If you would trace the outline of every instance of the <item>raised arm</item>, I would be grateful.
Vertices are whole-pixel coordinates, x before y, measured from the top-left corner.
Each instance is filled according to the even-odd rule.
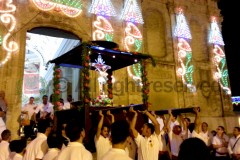
[[[158,136],[160,133],[160,125],[157,120],[156,117],[155,113],[153,111],[153,114],[149,113],[146,109],[145,111],[141,112],[147,115],[150,120],[151,120],[153,124],[155,129],[155,132]]]
[[[102,110],[100,110],[99,113],[100,118],[97,129],[96,138],[98,140],[100,136],[102,127],[103,126],[104,116],[102,113]]]
[[[199,115],[199,108],[198,107],[194,107],[193,110],[195,114],[195,122],[194,120],[195,127],[194,128],[195,132],[200,133],[202,129],[201,128],[201,123]]]
[[[109,109],[107,112],[107,115],[111,117],[111,123],[114,123],[115,119],[114,116],[110,111]]]
[[[122,111],[124,118],[125,116],[126,121],[129,122],[130,125],[130,121],[128,117],[127,116],[127,111],[125,110]]]
[[[170,132],[171,130],[170,123],[171,125],[171,119],[173,118],[172,111],[170,110],[168,110],[168,114],[169,116],[167,121],[166,124],[167,131]]]
[[[180,114],[179,116],[180,118],[183,130],[182,131],[182,135],[183,137],[181,138],[186,139],[188,138],[188,130],[186,121],[182,115]]]
[[[130,107],[129,111],[133,113],[134,113],[132,120],[130,124],[130,128],[135,139],[138,135],[138,132],[135,128],[138,114],[133,108],[134,107]]]
[[[179,114],[179,117],[181,121],[181,126],[182,124],[183,131],[187,131],[187,126],[186,121],[182,114]]]

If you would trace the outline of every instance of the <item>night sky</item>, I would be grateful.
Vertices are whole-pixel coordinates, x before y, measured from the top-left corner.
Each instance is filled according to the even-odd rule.
[[[221,14],[223,17],[222,27],[222,31],[223,39],[225,43],[224,47],[226,56],[228,69],[229,73],[230,83],[232,92],[232,96],[240,96],[240,39],[240,25],[236,24],[240,22],[240,10],[239,5],[237,5],[238,0],[219,0],[218,5],[219,9],[221,10]]]

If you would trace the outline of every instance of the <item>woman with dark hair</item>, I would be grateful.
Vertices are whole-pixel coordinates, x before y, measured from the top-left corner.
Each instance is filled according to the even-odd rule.
[[[184,140],[180,146],[179,154],[178,156],[178,160],[210,160],[210,154],[208,148],[204,142],[201,139],[197,138],[189,138],[185,140]]]

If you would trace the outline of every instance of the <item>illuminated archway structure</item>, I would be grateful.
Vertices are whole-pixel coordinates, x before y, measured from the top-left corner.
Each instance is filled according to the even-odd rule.
[[[96,15],[96,18],[94,22],[93,23],[93,28],[92,39],[95,40],[102,40],[113,41],[114,35],[114,30],[110,21],[110,17],[112,16],[116,16],[116,13],[110,0],[94,0],[91,5],[89,11],[91,13]]]
[[[222,48],[224,45],[223,39],[215,17],[212,17],[211,27],[209,37],[209,43],[213,45],[212,51],[213,53],[213,60],[214,64],[216,67],[216,69],[213,76],[214,76],[214,78],[220,85],[224,92],[228,95],[232,94],[231,93],[228,80],[228,71],[226,63],[226,59],[225,54]]]
[[[67,0],[69,1],[63,0],[32,0],[32,1],[36,7],[40,9],[40,10],[47,11],[56,10],[54,11],[60,12],[69,17],[76,17],[80,15],[82,11],[82,2],[79,0]]]
[[[174,36],[178,37],[178,45],[177,43],[178,51],[178,60],[179,66],[177,70],[177,74],[182,77],[181,78],[184,85],[185,84],[190,91],[191,92],[196,92],[196,88],[194,84],[193,83],[193,77],[194,67],[192,63],[192,50],[190,44],[187,42],[192,39],[191,33],[188,25],[182,10],[181,8],[178,8],[178,12],[176,17],[177,23],[176,21],[176,26],[174,32]]]
[[[15,40],[11,40],[13,33],[14,30],[16,26],[16,19],[14,15],[15,11],[16,11],[16,7],[12,2],[12,0],[6,0],[5,3],[3,2],[1,2],[5,4],[2,4],[5,6],[4,9],[0,8],[0,19],[2,23],[6,26],[7,32],[4,36],[3,34],[2,43],[2,45],[1,45],[6,54],[5,59],[4,57],[1,61],[0,59],[0,67],[6,63],[11,57],[12,54],[17,51],[19,47]]]
[[[142,46],[143,37],[141,31],[140,30],[141,25],[144,24],[141,11],[139,5],[138,5],[136,0],[127,0],[125,3],[123,11],[121,17],[121,19],[125,21],[125,25],[124,34],[125,34],[123,42],[124,42],[124,49],[128,51],[138,52],[141,50]],[[130,66],[127,67],[128,74],[136,83],[138,85],[142,86],[141,71],[141,66],[139,62],[138,64],[134,64],[132,67]],[[132,71],[133,69],[133,73]]]

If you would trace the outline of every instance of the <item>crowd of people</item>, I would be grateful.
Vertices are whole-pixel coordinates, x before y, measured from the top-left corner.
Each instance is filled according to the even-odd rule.
[[[240,160],[240,127],[233,127],[233,135],[231,138],[226,134],[223,126],[218,126],[216,130],[209,131],[207,122],[202,122],[199,113],[199,108],[193,108],[195,116],[194,122],[191,123],[190,118],[185,117],[180,114],[176,114],[169,109],[168,115],[156,115],[154,112],[134,110],[131,106],[128,111],[124,110],[122,114],[126,120],[116,120],[113,114],[108,110],[105,114],[100,110],[98,114],[99,118],[94,140],[96,151],[96,160],[194,160]],[[55,133],[53,127],[53,119],[54,115],[53,106],[48,100],[48,96],[43,96],[43,103],[39,105],[34,104],[34,97],[29,98],[29,103],[22,108],[22,120],[27,119],[30,121],[23,123],[24,129],[24,138],[11,140],[11,131],[2,127],[0,147],[0,160],[92,160],[95,158],[94,154],[89,151],[85,148],[84,141],[86,134],[84,129],[84,125],[75,119],[61,125],[61,135]],[[139,114],[143,114],[148,118],[149,122],[143,124],[141,131],[135,127],[138,122]],[[4,122],[4,117],[7,110],[6,101],[1,98],[0,105],[5,104],[5,108],[1,106],[0,121]],[[110,117],[110,126],[103,123],[104,119]],[[64,105],[58,109],[69,109],[70,105],[67,107]],[[34,126],[37,130],[32,130]],[[131,116],[127,116],[128,112]],[[69,95],[69,102],[71,98]]]

